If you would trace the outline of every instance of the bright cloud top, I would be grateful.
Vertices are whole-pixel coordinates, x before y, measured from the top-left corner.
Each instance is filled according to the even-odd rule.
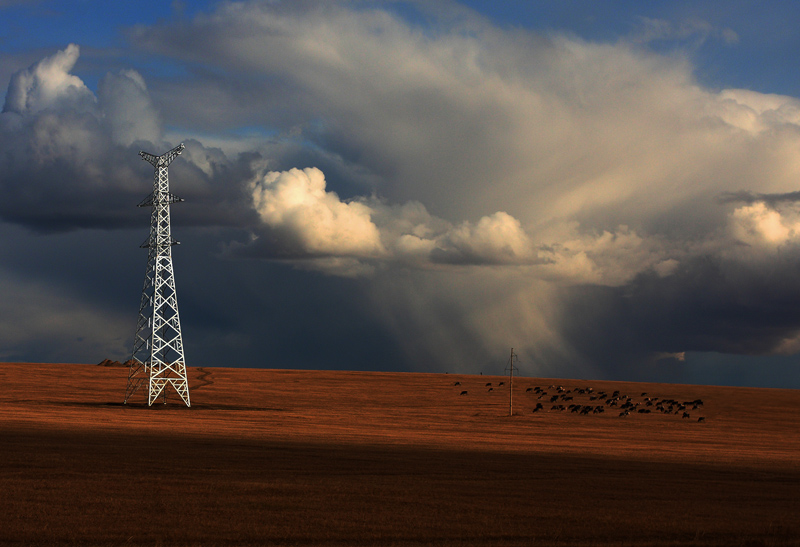
[[[378,229],[371,221],[371,212],[368,206],[358,202],[343,203],[334,192],[327,192],[324,174],[317,168],[301,169],[294,169],[284,172],[269,172],[253,184],[253,204],[264,224],[276,231],[284,234],[291,240],[289,244],[298,252],[314,255],[334,255],[368,257],[384,254]]]
[[[17,72],[11,79],[6,96],[3,112],[28,113],[35,113],[49,107],[53,107],[63,100],[77,100],[88,97],[93,97],[91,93],[80,78],[69,73],[77,62],[79,55],[79,47],[71,43],[66,49],[40,61],[27,69]]]
[[[769,207],[763,202],[756,202],[752,204],[736,208],[731,215],[731,229],[733,237],[737,240],[751,246],[775,249],[782,245],[793,243],[800,243],[800,219],[796,211],[783,214],[779,211]]]
[[[257,177],[251,184],[253,205],[262,223],[262,236],[267,242],[255,240],[254,245],[267,245],[276,257],[312,259],[330,257],[354,258],[367,262],[401,262],[407,265],[424,267],[436,263],[479,265],[483,264],[501,265],[532,263],[536,257],[533,244],[516,219],[504,212],[483,217],[475,224],[464,222],[454,226],[444,220],[431,217],[422,204],[413,202],[401,207],[390,207],[374,197],[343,202],[335,192],[326,191],[325,176],[317,167],[280,172],[270,171]],[[316,266],[326,270],[330,261],[320,261]]]

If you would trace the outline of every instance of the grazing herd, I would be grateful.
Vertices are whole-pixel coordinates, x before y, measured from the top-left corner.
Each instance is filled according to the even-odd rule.
[[[547,412],[566,412],[580,415],[612,413],[623,419],[634,414],[641,415],[655,413],[678,416],[682,419],[705,423],[705,416],[696,416],[704,405],[703,399],[685,400],[650,396],[644,391],[638,396],[625,394],[618,390],[602,390],[596,391],[591,387],[579,387],[567,388],[555,385],[550,385],[546,387],[536,386],[526,388],[520,406],[532,407],[532,413]],[[494,391],[493,382],[486,382],[484,387],[486,394]],[[461,389],[460,396],[469,396],[469,391]],[[456,381],[453,386],[461,386],[461,381]],[[502,387],[506,383],[500,382],[496,387]],[[506,389],[499,391],[505,393]]]

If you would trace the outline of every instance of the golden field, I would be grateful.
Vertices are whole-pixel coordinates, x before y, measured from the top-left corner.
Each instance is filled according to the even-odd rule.
[[[174,393],[167,405],[122,404],[128,368],[89,365],[4,363],[0,373],[0,545],[410,545],[628,545],[632,546],[691,545],[747,546],[800,545],[800,391],[789,390],[524,378],[514,378],[514,416],[509,416],[507,377],[444,374],[189,368],[192,408],[185,408]],[[605,407],[603,414],[553,410],[553,404]],[[656,410],[657,402],[693,403],[703,403],[667,414]],[[635,409],[621,418],[619,406],[629,397]],[[617,407],[606,404],[614,391],[620,391]]]

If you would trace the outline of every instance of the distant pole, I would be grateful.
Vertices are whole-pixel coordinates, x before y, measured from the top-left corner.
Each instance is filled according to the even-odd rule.
[[[513,348],[511,348],[511,352],[506,370],[509,372],[509,416],[513,416],[513,373],[515,369],[514,364],[514,359],[518,357],[518,356],[514,354]]]

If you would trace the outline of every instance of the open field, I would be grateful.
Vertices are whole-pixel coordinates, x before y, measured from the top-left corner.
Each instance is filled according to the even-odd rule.
[[[508,417],[507,378],[465,375],[189,368],[192,409],[181,406],[175,394],[168,405],[121,405],[128,369],[90,365],[0,364],[0,545],[536,545],[629,546],[698,545],[740,546],[800,545],[800,391],[523,378],[514,380],[515,417]],[[639,406],[627,416],[595,396],[617,390]],[[667,415],[646,404],[646,398],[704,404]],[[602,414],[550,410],[557,403],[605,406]],[[548,392],[541,400],[535,386]]]

